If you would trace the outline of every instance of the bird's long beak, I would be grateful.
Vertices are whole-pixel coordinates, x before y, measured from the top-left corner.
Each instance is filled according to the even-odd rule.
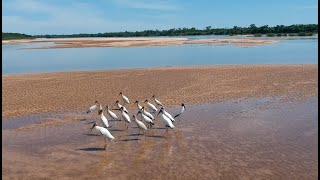
[[[121,109],[113,109],[111,110],[116,110],[121,111]]]
[[[157,116],[161,113],[159,112],[163,112],[160,110],[157,115]]]
[[[91,128],[91,132],[93,130],[94,126]]]

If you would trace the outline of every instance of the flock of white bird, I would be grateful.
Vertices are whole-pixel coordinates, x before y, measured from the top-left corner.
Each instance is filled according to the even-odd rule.
[[[151,102],[146,99],[144,102],[146,103],[148,108],[150,112],[147,111],[144,106],[140,105],[138,101],[135,101],[134,104],[136,104],[138,112],[136,115],[132,115],[133,120],[136,124],[139,130],[139,135],[141,131],[146,135],[147,131],[152,128],[156,119],[152,114],[156,114],[161,117],[162,121],[166,128],[164,135],[168,133],[169,128],[174,129],[175,118],[179,117],[185,110],[185,106],[182,102],[180,111],[177,115],[173,116],[165,110],[164,106],[159,99],[157,99],[154,94],[152,97],[156,105],[152,104]],[[104,150],[107,146],[107,142],[115,139],[108,129],[111,127],[107,118],[104,113],[105,111],[109,117],[115,122],[115,126],[117,121],[124,121],[124,130],[128,130],[131,119],[129,115],[129,112],[125,106],[127,104],[131,103],[128,97],[124,95],[120,92],[119,96],[120,96],[124,103],[122,106],[118,100],[115,103],[117,108],[111,109],[107,104],[104,109],[101,104],[97,101],[91,106],[87,109],[86,113],[90,113],[97,110],[101,120],[101,127],[95,122],[92,127],[91,132],[94,128],[99,134],[103,135],[105,142]],[[111,110],[116,110],[120,111],[120,117],[115,113]],[[141,120],[137,119],[139,114],[141,115]]]

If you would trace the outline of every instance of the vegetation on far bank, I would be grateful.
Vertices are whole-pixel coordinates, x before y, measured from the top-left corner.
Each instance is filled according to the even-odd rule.
[[[2,39],[7,38],[15,39],[36,38],[64,38],[87,37],[138,37],[161,36],[179,36],[202,35],[244,35],[251,34],[255,37],[259,37],[265,35],[269,37],[280,36],[310,36],[318,33],[318,24],[298,24],[287,26],[282,25],[278,25],[273,27],[266,25],[258,27],[254,24],[252,24],[248,27],[239,27],[235,26],[232,28],[213,28],[210,26],[205,27],[205,29],[187,28],[175,28],[167,30],[150,30],[130,32],[127,31],[123,32],[111,32],[91,34],[82,34],[60,35],[36,35],[32,36],[23,34],[13,33],[2,33]]]
[[[36,37],[32,37],[34,36],[18,33],[3,33],[2,31],[2,40],[9,40],[24,39],[32,39]]]

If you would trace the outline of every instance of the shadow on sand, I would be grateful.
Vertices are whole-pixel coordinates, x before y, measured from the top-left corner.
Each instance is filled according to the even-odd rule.
[[[92,136],[102,136],[97,134],[84,133],[83,134],[83,135]]]
[[[109,131],[124,131],[126,130],[120,129],[109,129]]]
[[[142,139],[134,138],[136,139],[128,139],[116,140],[119,141],[138,141]]]
[[[126,136],[143,136],[145,134],[141,133],[140,134],[136,133],[138,134],[129,134]]]
[[[91,152],[92,151],[105,151],[105,149],[103,148],[98,148],[92,147],[94,148],[85,148],[77,149],[75,150],[87,151]]]
[[[158,135],[149,135],[146,137],[150,138],[148,137],[153,138],[166,138],[166,136]]]
[[[116,122],[116,121],[120,122],[122,120],[117,120],[109,119],[111,120],[107,120],[111,122]]]
[[[88,122],[83,124],[91,124],[95,123],[95,121],[92,121]]]
[[[157,130],[163,129],[167,129],[165,127],[163,128],[151,128],[154,129],[159,129]]]

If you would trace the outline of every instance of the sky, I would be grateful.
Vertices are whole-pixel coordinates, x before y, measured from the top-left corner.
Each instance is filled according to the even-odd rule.
[[[33,35],[48,34],[100,33],[109,32],[133,31],[152,30],[160,30],[183,27],[203,29],[207,26],[214,28],[232,28],[233,26],[246,27],[252,24],[259,26],[266,25],[273,26],[277,25],[306,24],[318,24],[318,0],[270,0],[266,1],[260,0],[176,0],[75,0],[2,0],[2,32],[15,32]]]

